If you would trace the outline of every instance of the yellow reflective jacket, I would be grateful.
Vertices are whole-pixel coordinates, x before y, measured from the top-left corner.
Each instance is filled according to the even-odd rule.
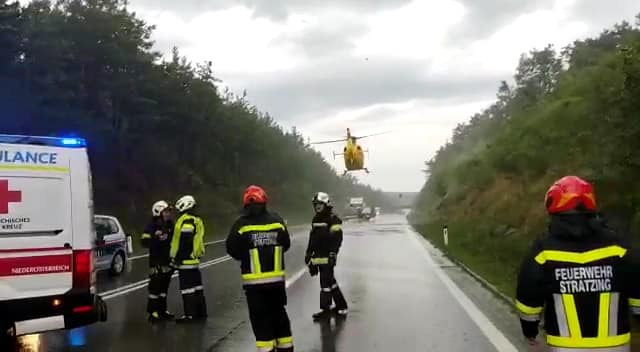
[[[194,215],[187,213],[183,213],[177,220],[174,229],[173,236],[171,241],[170,256],[175,263],[179,265],[195,265],[199,264],[201,258],[205,252],[204,242],[205,228],[202,219]]]

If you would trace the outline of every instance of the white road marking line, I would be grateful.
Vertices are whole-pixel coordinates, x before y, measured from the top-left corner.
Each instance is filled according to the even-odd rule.
[[[138,256],[128,257],[129,262],[130,261],[148,257],[149,256],[148,252],[147,254],[137,255]],[[208,242],[204,242],[205,246],[222,243],[226,241],[226,239],[220,239],[222,240],[217,240]],[[299,236],[292,236],[292,240],[294,240],[294,239]],[[303,225],[299,225],[297,226],[301,226]]]
[[[146,279],[136,282],[111,290],[100,293],[98,293],[104,300],[108,300],[146,287],[148,285],[149,279]],[[232,259],[229,255],[226,255],[201,264],[200,269],[206,268],[213,265],[222,263]],[[305,267],[296,273],[286,282],[287,288],[301,278],[305,271]],[[219,240],[217,241],[207,242],[211,244],[223,242],[226,240]],[[178,276],[177,270],[172,276],[172,279]],[[292,242],[296,240],[299,236],[291,237]]]
[[[128,261],[131,261],[147,257],[150,255],[148,254],[144,254],[142,255],[141,255],[130,257],[127,258]]]
[[[227,241],[224,239],[220,239],[222,240],[217,240],[203,243],[206,245],[216,244],[221,243]]]
[[[466,295],[449,277],[435,262],[422,241],[427,241],[414,231],[410,230],[413,234],[414,239],[423,250],[423,253],[426,260],[449,291],[459,303],[469,316],[499,352],[518,352],[518,350],[504,335],[477,307]]]
[[[104,300],[108,300],[143,288],[148,285],[149,279],[145,279],[140,281],[129,284],[115,289],[100,293],[99,294]],[[200,268],[202,269],[213,265],[222,263],[232,259],[229,255],[217,258],[207,262],[201,264]],[[178,277],[178,273],[176,272],[172,275],[172,279]]]
[[[148,257],[150,255],[147,253],[145,254],[139,255],[131,257],[128,258],[129,261],[135,260]],[[206,245],[204,246],[225,242],[225,239],[221,239],[223,240],[217,240],[203,243]]]
[[[294,274],[288,279],[286,281],[286,287],[288,288],[296,282],[301,278],[302,278],[306,271],[307,270],[305,266],[304,268],[303,268]]]

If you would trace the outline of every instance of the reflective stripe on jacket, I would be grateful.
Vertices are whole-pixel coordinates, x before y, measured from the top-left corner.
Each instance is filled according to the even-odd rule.
[[[311,259],[311,263],[317,265],[329,264],[329,254],[333,252],[337,254],[343,241],[342,220],[336,215],[327,210],[327,212],[314,215],[306,253]]]
[[[290,237],[284,221],[280,217],[265,210],[262,214],[246,215],[239,218],[232,227],[226,241],[228,254],[241,262],[241,271],[243,282],[245,286],[276,283],[285,281],[285,272],[284,253],[290,248]]]

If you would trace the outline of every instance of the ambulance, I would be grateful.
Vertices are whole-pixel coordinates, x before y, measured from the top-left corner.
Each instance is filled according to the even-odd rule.
[[[4,135],[0,135],[0,327],[5,336],[16,336],[60,329],[69,329],[101,321],[106,321],[107,312],[105,304],[96,293],[95,251],[96,237],[94,226],[92,184],[90,167],[85,140],[78,138],[62,138]]]

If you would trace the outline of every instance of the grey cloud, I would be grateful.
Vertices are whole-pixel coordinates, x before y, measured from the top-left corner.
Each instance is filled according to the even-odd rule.
[[[634,16],[640,12],[640,3],[636,0],[616,0],[614,6],[611,1],[595,0],[582,0],[576,2],[572,10],[572,17],[586,22],[591,26],[599,30],[612,27],[612,24],[619,23],[623,20],[632,20]]]
[[[321,118],[346,108],[356,108],[369,106],[373,104],[403,102],[413,99],[428,99],[449,100],[450,102],[491,98],[501,77],[490,75],[471,75],[461,76],[428,74],[424,72],[425,62],[374,58],[369,60],[341,57],[337,57],[311,66],[301,67],[291,71],[259,76],[243,77],[224,77],[236,88],[242,87],[247,89],[249,99],[261,109],[267,111],[279,120],[290,121],[298,121],[304,117],[314,116]]]
[[[206,11],[214,11],[240,5],[245,6],[253,10],[256,17],[265,17],[275,21],[286,20],[291,13],[302,11],[314,11],[325,8],[342,9],[359,13],[374,12],[385,9],[395,8],[411,2],[411,0],[214,0],[131,0],[131,4],[136,8],[141,7],[146,9],[159,10],[168,10],[186,18],[190,18]]]
[[[449,35],[449,40],[457,45],[464,45],[476,40],[485,38],[491,35],[505,25],[513,21],[519,16],[536,10],[547,9],[553,6],[556,0],[458,0],[465,6],[466,14],[462,20],[462,24],[456,27]]]
[[[354,42],[357,36],[366,33],[368,27],[365,23],[349,20],[341,20],[334,23],[324,23],[310,27],[301,32],[287,34],[275,39],[273,44],[278,45],[291,45],[295,51],[300,51],[310,58],[315,58],[327,56],[339,55],[355,47]]]

